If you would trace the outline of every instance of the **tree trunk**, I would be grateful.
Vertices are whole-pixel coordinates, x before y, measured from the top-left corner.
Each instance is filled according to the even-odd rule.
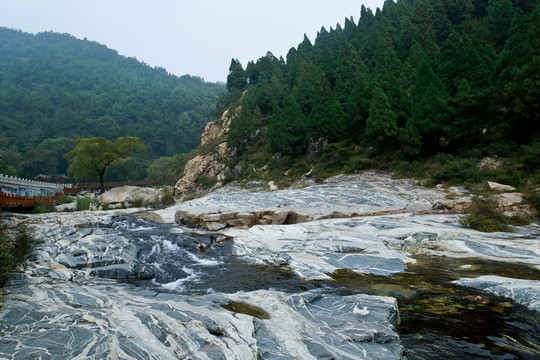
[[[103,194],[105,192],[104,183],[104,172],[103,172],[99,174],[100,188],[100,194]]]

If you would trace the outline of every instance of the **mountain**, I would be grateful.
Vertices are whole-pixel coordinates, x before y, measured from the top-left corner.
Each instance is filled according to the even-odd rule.
[[[50,173],[65,172],[67,165],[61,155],[72,149],[75,138],[100,136],[113,140],[119,136],[135,136],[141,138],[148,150],[145,156],[149,160],[160,157],[188,152],[199,144],[199,139],[206,123],[214,118],[215,99],[225,91],[223,84],[206,83],[202,78],[186,75],[179,77],[169,74],[164,68],[153,68],[132,58],[125,57],[99,43],[78,39],[70,35],[47,32],[34,35],[0,27],[0,144],[0,172],[8,170],[9,165],[21,175],[32,177],[41,172]]]
[[[231,121],[226,141],[234,156],[225,162],[244,170],[238,177],[245,179],[251,177],[290,181],[312,169],[323,177],[342,172],[353,172],[368,167],[379,167],[427,174],[437,182],[477,181],[489,175],[518,186],[526,176],[540,181],[540,142],[540,6],[537,1],[509,0],[387,0],[382,8],[374,12],[361,6],[359,21],[347,17],[343,26],[320,30],[314,42],[306,37],[296,48],[291,48],[285,59],[269,53],[244,67],[236,58],[231,61],[227,83],[227,93],[218,100],[218,113],[230,109],[241,109]],[[481,172],[476,165],[487,156],[504,158],[496,171]],[[257,168],[264,168],[267,172],[256,172]]]

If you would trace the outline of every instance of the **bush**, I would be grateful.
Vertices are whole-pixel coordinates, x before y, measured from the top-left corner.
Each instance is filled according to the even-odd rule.
[[[71,203],[75,200],[73,196],[71,195],[62,195],[56,202],[57,205],[59,205]]]
[[[56,210],[54,204],[40,201],[37,201],[32,212],[33,213],[37,214],[55,212]]]
[[[90,204],[98,204],[98,200],[97,199],[83,198],[79,198],[77,199],[77,203],[76,210],[78,211],[89,210],[90,206]]]
[[[540,216],[540,192],[539,190],[535,190],[526,195],[526,199],[527,203],[531,205],[535,210],[536,212],[536,216]]]
[[[511,231],[509,224],[510,222],[508,218],[496,208],[496,203],[491,199],[477,197],[473,198],[473,202],[467,210],[467,215],[461,217],[460,222],[462,225],[469,226],[476,230],[484,232],[506,232]]]
[[[135,199],[133,203],[133,207],[138,208],[143,207],[143,200],[142,198],[139,198]]]
[[[199,178],[199,184],[205,189],[209,189],[215,185],[216,181],[213,179],[207,176],[204,176],[204,175]]]
[[[3,286],[13,271],[24,259],[27,254],[31,251],[35,241],[29,233],[27,228],[24,224],[20,224],[14,227],[10,228],[3,226],[0,227],[0,286]]]
[[[468,182],[478,182],[484,180],[487,174],[477,167],[478,162],[478,158],[457,157],[447,154],[440,154],[435,158],[434,162],[429,165],[429,171],[432,181],[436,183],[462,184]]]
[[[161,201],[162,205],[174,205],[175,203],[175,201],[173,193],[170,188],[166,187],[163,187],[162,192]]]

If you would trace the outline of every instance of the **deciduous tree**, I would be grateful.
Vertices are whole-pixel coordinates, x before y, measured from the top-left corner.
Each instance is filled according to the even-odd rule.
[[[93,138],[80,138],[76,140],[77,144],[74,149],[69,152],[65,155],[69,162],[68,174],[72,175],[78,180],[95,176],[99,177],[101,194],[104,192],[104,179],[108,169],[111,165],[120,163],[128,157],[133,156],[136,151],[145,151],[146,149],[144,145],[138,137],[121,137],[117,138],[115,143],[101,137],[95,137]]]

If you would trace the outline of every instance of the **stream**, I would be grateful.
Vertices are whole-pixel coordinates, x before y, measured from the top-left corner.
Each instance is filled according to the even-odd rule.
[[[141,220],[134,221],[128,218],[119,221],[121,231],[127,231],[139,239],[151,239],[143,252],[142,259],[155,267],[156,277],[150,281],[138,282],[138,286],[158,287],[163,291],[189,295],[200,295],[214,292],[229,293],[267,289],[293,293],[309,291],[321,293],[345,295],[358,293],[393,297],[398,300],[401,320],[398,330],[408,359],[537,359],[540,352],[540,316],[538,312],[531,310],[508,299],[452,284],[453,280],[484,275],[495,275],[534,280],[540,279],[540,271],[531,266],[472,258],[453,258],[434,256],[416,256],[416,263],[408,266],[406,271],[390,277],[358,274],[348,270],[338,270],[331,274],[331,280],[304,281],[298,278],[289,267],[283,266],[257,264],[238,256],[231,256],[232,240],[215,243],[206,250],[188,245],[189,231],[171,236],[171,226],[164,224],[141,225]],[[197,244],[210,240],[202,238]]]
[[[454,284],[453,280],[484,275],[494,275],[534,280],[540,279],[540,271],[531,265],[467,257],[460,258],[426,255],[409,255],[416,261],[389,275],[359,273],[350,269],[337,268],[316,279],[303,279],[283,254],[275,257],[259,250],[245,253],[245,243],[235,237],[236,231],[217,233],[111,213],[69,215],[21,216],[44,242],[29,257],[22,272],[14,275],[6,287],[0,317],[0,359],[20,360],[35,359],[314,359],[401,359],[449,359],[537,359],[540,352],[540,313],[502,297]],[[389,231],[395,239],[405,239],[401,232],[409,232],[407,224],[392,217],[308,223],[301,229],[288,225],[272,230],[286,233],[283,239],[261,241],[295,249],[293,234],[318,234],[314,229],[322,228],[328,239],[339,233],[347,239],[347,231],[364,236],[368,228],[377,233]],[[371,269],[388,266],[386,255],[378,257],[363,244],[362,248],[339,246],[340,256],[358,261],[369,260]],[[413,218],[414,229],[419,228],[419,221]],[[393,310],[396,298],[399,315]],[[433,218],[426,218],[427,226],[433,223]],[[260,234],[261,229],[252,229],[255,235]]]

